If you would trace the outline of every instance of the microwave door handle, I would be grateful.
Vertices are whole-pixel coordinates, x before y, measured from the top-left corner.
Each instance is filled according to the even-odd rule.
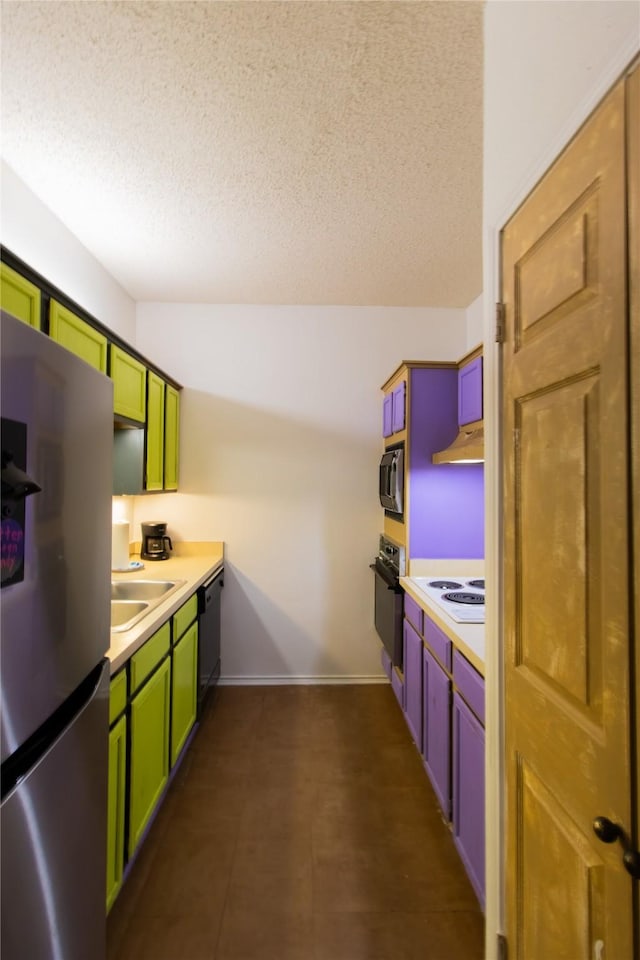
[[[395,499],[397,488],[397,461],[394,456],[390,469],[389,474],[389,495]]]
[[[379,492],[381,497],[390,497],[389,469],[384,463],[380,465],[379,472]]]

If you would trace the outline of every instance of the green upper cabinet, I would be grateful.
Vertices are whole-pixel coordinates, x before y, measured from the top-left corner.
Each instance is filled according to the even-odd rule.
[[[0,307],[34,328],[40,329],[41,303],[40,290],[33,284],[2,262],[0,268]]]
[[[165,428],[164,451],[164,490],[177,490],[178,486],[179,438],[179,410],[180,398],[179,391],[167,384],[165,394]]]
[[[147,406],[146,469],[146,491],[163,490],[164,444],[164,414],[165,382],[158,376],[149,370],[148,377]]]
[[[107,338],[98,331],[55,300],[51,300],[50,305],[49,330],[50,336],[64,347],[78,356],[97,369],[106,374],[107,370]]]
[[[111,377],[114,383],[114,413],[139,422],[144,423],[146,416],[146,366],[115,344],[110,344],[110,365]]]

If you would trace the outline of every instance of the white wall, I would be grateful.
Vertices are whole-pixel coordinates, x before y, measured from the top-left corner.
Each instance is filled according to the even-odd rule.
[[[81,306],[99,321],[121,336],[131,345],[135,345],[135,302],[82,244],[19,178],[5,162],[1,160],[0,175],[0,239],[3,245]]]
[[[498,232],[638,50],[640,33],[640,6],[635,2],[508,2],[488,0],[485,7],[484,104],[483,246],[485,418],[485,473],[486,575],[497,588],[487,594],[486,636],[495,640],[487,645],[487,769],[487,861],[486,960],[496,957],[496,933],[504,928],[502,896],[502,771],[501,754],[502,718],[501,685],[500,558],[499,547],[501,508],[499,488],[500,468],[499,425],[499,349],[494,342],[494,304],[500,297],[497,248]]]
[[[539,177],[541,160],[553,157],[584,120],[583,103],[597,91],[604,93],[637,49],[640,30],[640,4],[634,0],[554,0],[550,2],[535,0],[488,0],[485,8],[483,178],[484,221],[491,224],[522,200],[522,189],[532,176]]]
[[[464,310],[183,305],[138,304],[137,339],[140,350],[183,383],[180,495],[136,499],[134,529],[137,538],[142,519],[166,519],[176,539],[224,539],[228,560],[223,609],[224,650],[223,676],[244,678],[379,677],[379,642],[373,628],[373,580],[368,566],[375,555],[383,516],[377,502],[377,469],[381,448],[381,386],[403,359],[458,359],[466,350],[466,319]]]
[[[484,330],[483,320],[484,302],[483,294],[480,294],[466,309],[466,327],[467,351],[471,351],[483,342]]]

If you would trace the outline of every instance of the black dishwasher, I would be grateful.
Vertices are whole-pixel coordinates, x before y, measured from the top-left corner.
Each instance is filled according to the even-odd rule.
[[[208,690],[217,683],[220,675],[221,663],[221,594],[224,583],[222,570],[198,590],[199,630],[198,669],[199,678],[198,691],[198,718],[202,715],[203,708]]]

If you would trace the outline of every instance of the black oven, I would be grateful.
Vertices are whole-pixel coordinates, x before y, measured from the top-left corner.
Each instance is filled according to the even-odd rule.
[[[381,535],[379,553],[371,567],[374,572],[374,621],[376,630],[385,648],[393,666],[403,669],[403,591],[399,583],[400,576],[404,574],[404,549]]]

